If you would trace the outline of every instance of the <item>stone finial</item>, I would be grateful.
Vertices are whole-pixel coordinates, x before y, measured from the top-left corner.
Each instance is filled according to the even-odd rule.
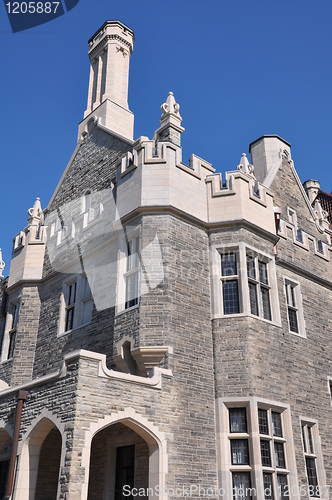
[[[28,225],[35,225],[40,223],[41,218],[43,214],[39,197],[37,197],[33,207],[28,210],[28,214],[29,216],[28,221]]]
[[[154,140],[159,141],[167,141],[171,142],[177,146],[181,148],[181,135],[185,129],[181,126],[182,118],[179,112],[180,105],[176,103],[173,93],[169,92],[166,102],[162,104],[161,108],[162,114],[160,120],[160,127],[156,131],[154,136]]]
[[[174,97],[173,92],[169,92],[166,102],[162,104],[161,108],[162,114],[161,121],[165,116],[166,115],[171,114],[176,115],[182,122],[182,119],[179,113],[180,105],[176,102]]]
[[[2,259],[2,255],[1,248],[0,249],[0,278],[3,278],[3,271],[5,267],[5,263]]]
[[[245,153],[243,153],[241,158],[240,163],[236,168],[245,174],[248,174],[254,177],[254,166],[250,164],[247,158]]]

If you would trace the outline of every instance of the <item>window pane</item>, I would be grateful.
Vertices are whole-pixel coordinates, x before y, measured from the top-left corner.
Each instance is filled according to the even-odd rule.
[[[134,238],[128,242],[127,245],[127,255],[128,253],[127,260],[127,271],[133,270],[134,269],[138,267],[138,263],[139,259],[138,258],[139,238]]]
[[[126,277],[126,300],[125,307],[126,309],[133,306],[138,304],[138,274],[137,272],[135,273],[130,275]]]
[[[66,310],[66,318],[65,327],[65,331],[71,330],[73,328],[74,312],[74,307],[70,307],[72,308]]]
[[[310,453],[313,454],[314,454],[314,450],[313,445],[312,436],[311,427],[309,427],[307,428],[308,432],[309,445]]]
[[[288,308],[288,312],[289,320],[290,331],[297,333],[298,333],[298,328],[297,315],[297,311],[293,309]]]
[[[76,297],[76,283],[77,282],[73,283],[69,286],[68,303],[67,305],[71,305],[75,303]]]
[[[249,473],[234,473],[232,474],[233,478],[233,500],[251,500],[250,493],[250,477]]]
[[[268,425],[267,410],[259,409],[258,410],[259,429],[259,432],[262,434],[268,434]]]
[[[255,261],[254,257],[248,256],[247,254],[247,270],[248,278],[252,278],[252,279],[256,280]]]
[[[294,288],[295,288],[294,286],[290,285],[290,294],[291,302],[290,306],[291,304],[294,308],[296,306],[295,297],[295,292]]]
[[[268,289],[261,287],[261,301],[263,317],[268,320],[271,320],[270,299],[269,294],[269,289]]]
[[[275,453],[275,457],[276,467],[279,468],[285,468],[285,464],[284,449],[283,443],[276,442],[274,443]]]
[[[305,431],[305,427],[303,424],[302,428],[302,432],[303,446],[304,451],[306,454],[307,450],[306,440]]]
[[[261,448],[261,455],[262,465],[265,466],[271,466],[270,443],[269,442],[269,441],[261,440],[261,444],[260,442]]]
[[[260,282],[264,284],[268,284],[268,279],[267,264],[264,262],[260,261],[258,262],[259,266],[259,278]]]
[[[289,500],[290,498],[288,490],[287,476],[285,475],[279,475],[278,473],[277,477],[278,487],[278,500]]]
[[[222,275],[223,276],[233,276],[237,275],[237,268],[236,253],[232,252],[234,253],[223,254],[221,255]]]
[[[238,287],[238,283],[236,279],[231,281],[223,281],[223,294],[224,310],[224,314],[234,314],[239,313]]]
[[[17,327],[18,319],[18,311],[19,307],[18,304],[15,304],[13,309],[12,318],[12,322],[11,329],[15,329]]]
[[[13,357],[15,347],[16,335],[16,331],[14,331],[9,334],[10,341],[9,343],[8,358],[6,359],[9,359]]]
[[[230,424],[230,432],[232,433],[237,432],[235,433],[247,432],[246,417],[246,409],[244,408],[235,408],[229,410]]]
[[[281,414],[276,412],[272,412],[272,432],[273,436],[282,437],[282,431],[281,418]]]
[[[232,464],[235,465],[248,465],[249,463],[248,444],[248,440],[232,440],[231,443],[231,448]]]
[[[253,283],[249,282],[248,284],[249,288],[249,294],[250,308],[251,314],[257,315],[258,317],[258,310],[257,291],[257,285]]]
[[[309,486],[311,486],[315,489],[318,485],[317,476],[316,471],[315,460],[316,459],[307,457],[306,460],[307,475],[308,479]],[[311,495],[309,492],[309,496],[314,497],[318,496],[315,491],[313,493],[311,490]]]
[[[272,478],[272,474],[268,473],[263,473],[264,491],[264,499],[267,500],[272,500],[273,498],[273,491]]]

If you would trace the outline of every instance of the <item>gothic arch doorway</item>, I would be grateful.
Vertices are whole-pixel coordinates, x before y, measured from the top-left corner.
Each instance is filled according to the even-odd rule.
[[[56,500],[58,497],[60,462],[62,447],[62,437],[57,425],[46,416],[41,418],[33,423],[23,439],[21,454],[18,464],[18,471],[17,484],[14,498],[21,500]]]
[[[9,465],[11,453],[12,445],[12,440],[10,435],[4,429],[0,429],[0,498],[5,498],[5,492],[7,484]]]
[[[61,454],[62,440],[61,435],[57,427],[53,425],[44,438],[44,439],[40,446],[36,486],[34,500],[56,500],[57,496],[59,479],[59,471]]]
[[[88,500],[121,500],[129,497],[123,495],[123,488],[131,489],[134,488],[147,490],[149,486],[149,445],[139,434],[122,423],[110,425],[96,433],[92,440],[89,473]]]

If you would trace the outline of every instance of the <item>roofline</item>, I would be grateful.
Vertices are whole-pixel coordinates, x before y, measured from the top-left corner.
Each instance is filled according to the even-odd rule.
[[[330,198],[332,198],[332,191],[331,194],[324,191],[320,189],[319,190],[316,197],[316,199],[318,195],[321,194]]]
[[[257,142],[265,138],[276,138],[283,142],[288,146],[291,147],[291,144],[287,141],[280,137],[279,135],[275,134],[264,134],[264,135],[260,137],[254,141],[249,144],[249,152],[251,152],[251,147]]]
[[[117,24],[121,26],[130,32],[133,36],[133,37],[135,41],[133,30],[119,20],[107,20],[94,34],[88,41],[88,44],[91,44],[90,43],[95,37],[106,25],[111,24]]]

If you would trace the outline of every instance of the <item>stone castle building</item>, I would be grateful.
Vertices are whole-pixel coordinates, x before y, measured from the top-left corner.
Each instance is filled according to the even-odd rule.
[[[176,98],[170,92],[161,109],[160,125],[153,137],[133,138],[133,116],[127,104],[129,61],[134,41],[133,31],[118,21],[107,21],[88,42],[91,67],[87,109],[79,126],[77,145],[48,205],[43,209],[38,197],[28,214],[27,226],[15,236],[9,275],[0,280],[1,317],[0,402],[0,496],[17,500],[118,500],[124,498],[190,498],[278,500],[328,499],[332,476],[332,350],[329,341],[332,330],[331,196],[321,191],[318,181],[300,182],[292,160],[290,144],[276,135],[264,136],[250,144],[251,164],[244,153],[238,166],[224,175],[215,173],[210,163],[193,154],[188,165],[182,163],[181,136],[184,130]]]

